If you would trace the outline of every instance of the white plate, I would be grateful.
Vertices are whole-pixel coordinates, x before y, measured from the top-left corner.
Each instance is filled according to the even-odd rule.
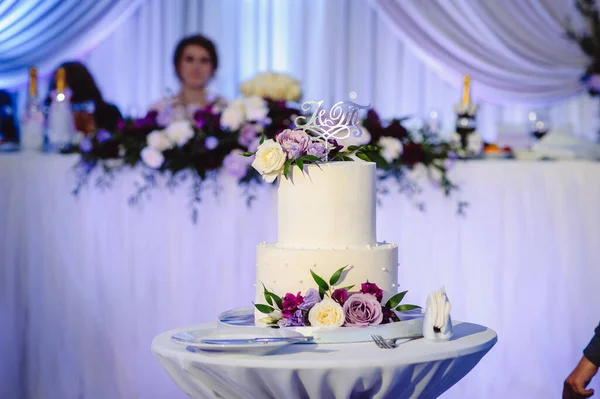
[[[285,329],[275,329],[255,327],[250,327],[242,329],[236,328],[221,328],[207,328],[181,332],[173,335],[171,338],[173,342],[204,351],[245,353],[255,355],[264,355],[272,353],[280,348],[296,343],[293,341],[279,341],[240,343],[214,344],[204,343],[203,340],[240,340],[258,338],[300,338],[304,336],[297,332]]]
[[[218,316],[219,324],[224,327],[238,327],[235,329],[260,329],[278,331],[289,331],[299,333],[305,336],[313,336],[315,343],[322,344],[351,343],[372,341],[371,335],[376,334],[380,335],[386,338],[402,337],[407,338],[422,336],[424,312],[420,309],[402,313],[396,312],[402,321],[400,322],[364,327],[347,327],[335,328],[313,327],[288,327],[276,329],[264,327],[256,327],[254,323],[254,312],[253,308],[237,308],[222,313]]]

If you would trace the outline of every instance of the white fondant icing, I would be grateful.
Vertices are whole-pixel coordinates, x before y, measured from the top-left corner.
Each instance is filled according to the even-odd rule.
[[[265,247],[257,247],[257,282],[276,280],[277,283],[271,286],[267,285],[267,289],[281,296],[289,292],[295,294],[300,291],[304,294],[309,288],[319,288],[310,273],[312,263],[320,264],[318,270],[312,270],[326,281],[340,268],[347,265],[346,271],[336,286],[341,287],[355,285],[354,291],[360,289],[360,284],[368,281],[376,283],[384,292],[384,298],[388,298],[396,293],[395,284],[398,278],[397,270],[394,266],[397,262],[397,247],[393,245],[372,249],[356,248],[345,251],[316,250],[278,248],[272,244]],[[266,303],[264,297],[262,286],[256,288],[256,303]],[[290,264],[288,268],[278,266],[286,263]]]
[[[374,244],[376,227],[375,216],[375,164],[359,161],[354,162],[332,162],[319,165],[311,165],[305,168],[305,173],[294,167],[289,180],[282,177],[278,190],[278,241],[284,247],[307,247],[312,248],[321,247],[342,249],[346,247]]]

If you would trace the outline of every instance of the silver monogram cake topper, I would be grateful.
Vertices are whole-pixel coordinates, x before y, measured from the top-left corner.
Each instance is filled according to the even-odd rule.
[[[295,120],[296,130],[301,130],[307,133],[313,141],[320,140],[324,141],[327,148],[330,140],[342,140],[347,138],[351,135],[357,138],[362,135],[362,130],[358,124],[360,110],[369,109],[370,105],[360,105],[352,101],[342,101],[335,103],[329,110],[323,107],[323,101],[308,100],[302,103],[302,110],[306,112],[313,110],[311,116],[298,116]],[[350,96],[352,100],[356,98],[356,93],[351,91]]]

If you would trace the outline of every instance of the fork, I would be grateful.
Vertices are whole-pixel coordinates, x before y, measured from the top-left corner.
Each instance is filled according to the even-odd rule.
[[[393,349],[397,348],[399,344],[396,343],[396,341],[401,339],[412,340],[417,339],[422,337],[422,335],[409,337],[404,336],[387,339],[384,338],[380,335],[371,335],[371,337],[374,342],[379,348],[386,349]]]

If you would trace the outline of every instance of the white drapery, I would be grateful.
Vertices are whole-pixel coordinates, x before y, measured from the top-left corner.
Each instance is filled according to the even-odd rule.
[[[106,192],[90,187],[77,200],[69,193],[76,183],[71,169],[76,157],[51,155],[21,156],[17,154],[0,156],[0,293],[0,398],[20,398],[25,388],[32,398],[96,399],[113,398],[171,398],[184,397],[152,356],[149,346],[154,336],[169,329],[212,321],[220,311],[250,304],[254,297],[256,244],[276,240],[275,190],[260,190],[252,208],[247,208],[240,189],[229,179],[222,180],[223,191],[217,199],[207,192],[198,212],[199,225],[191,224],[186,188],[156,190],[136,208],[126,204],[141,171],[124,171]],[[453,318],[488,326],[498,333],[498,344],[473,371],[448,392],[444,398],[554,398],[589,341],[598,322],[597,290],[600,285],[600,256],[596,247],[600,239],[600,164],[593,162],[539,162],[485,161],[456,164],[450,177],[461,185],[461,198],[470,203],[466,217],[456,217],[456,203],[437,191],[425,190],[426,212],[419,212],[395,191],[383,196],[377,209],[378,239],[399,243],[399,288],[408,290],[407,303],[424,304],[427,294],[444,285],[453,304]],[[600,388],[599,378],[591,386]]]
[[[451,80],[456,80],[465,74],[471,75],[478,85],[475,89],[480,98],[492,103],[533,102],[545,103],[562,99],[582,91],[583,86],[578,79],[590,61],[576,45],[565,37],[565,23],[573,8],[570,1],[506,0],[500,2],[493,0],[458,0],[450,2],[442,0],[418,1],[386,0],[374,0],[378,11],[402,37],[420,51],[431,66]]]
[[[37,65],[41,75],[51,73],[58,63],[67,58],[80,56],[83,52],[88,51],[111,34],[114,29],[129,18],[134,11],[146,0],[124,0],[102,1],[87,0],[81,1],[46,0],[5,0],[0,3],[0,87],[8,87],[20,85],[27,79],[27,69],[33,65]]]
[[[510,32],[512,36],[506,38],[508,26],[499,25],[497,38],[482,23],[459,25],[462,16],[457,11],[465,11],[470,19],[487,22],[500,4],[469,2],[402,2],[403,6],[422,4],[439,6],[434,15],[441,18],[454,4],[463,5],[444,20],[425,20],[421,27],[427,38],[443,29],[453,32],[488,32],[482,41],[470,42],[460,34],[457,39],[464,39],[467,45],[445,39],[453,49],[440,54],[456,60],[443,63],[453,67],[452,71],[431,56],[424,61],[425,46],[397,36],[397,28],[390,24],[382,11],[364,0],[290,1],[198,0],[146,0],[102,42],[81,52],[79,57],[88,64],[107,99],[116,103],[124,114],[141,114],[168,90],[178,91],[178,83],[173,71],[172,54],[177,41],[184,35],[200,32],[214,39],[218,46],[221,66],[211,89],[229,98],[237,97],[239,82],[263,70],[287,71],[301,81],[305,99],[321,99],[332,101],[347,99],[349,91],[357,91],[359,102],[372,104],[386,117],[411,115],[416,118],[423,118],[433,109],[440,113],[446,130],[450,130],[455,122],[453,107],[460,97],[461,74],[471,72],[474,76],[473,91],[481,106],[478,129],[486,140],[495,140],[498,131],[524,132],[528,113],[535,111],[547,118],[553,128],[595,139],[597,120],[597,102],[583,93],[569,99],[546,98],[547,103],[534,105],[524,102],[534,98],[523,93],[523,89],[507,80],[516,97],[489,97],[486,89],[489,77],[471,68],[462,68],[461,60],[468,59],[492,67],[491,54],[522,41],[533,49],[537,39],[544,33],[542,54],[546,59],[522,53],[526,48],[515,50],[492,70],[509,69],[506,63],[514,59],[532,57],[533,61],[517,63],[522,77],[529,67],[543,78],[543,84],[534,87],[548,93],[574,94],[579,89],[578,76],[586,64],[575,45],[562,39],[557,24],[567,11],[557,7],[561,2],[555,0],[556,17],[541,14],[544,18],[523,20],[527,14],[519,4],[498,11],[504,20],[515,19],[519,27],[531,24],[526,30]],[[476,4],[477,16],[467,9],[471,3]],[[24,101],[25,86],[21,87],[20,103]],[[564,59],[552,56],[553,52],[566,55]],[[536,66],[535,60],[542,61],[547,68]],[[492,80],[500,85],[498,74]],[[493,94],[503,94],[497,89]]]

